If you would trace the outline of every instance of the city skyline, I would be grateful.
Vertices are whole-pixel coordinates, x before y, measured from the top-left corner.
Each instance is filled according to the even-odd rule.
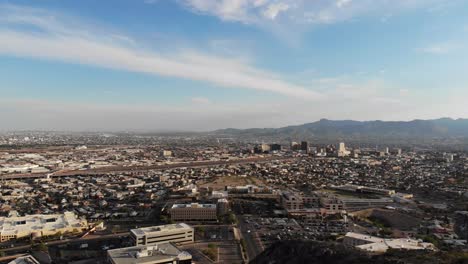
[[[464,101],[468,94],[468,77],[463,73],[468,65],[468,15],[467,2],[434,0],[426,1],[352,1],[348,0],[328,1],[275,0],[198,1],[194,0],[158,1],[153,0],[100,2],[80,1],[0,1],[0,72],[2,79],[0,105],[1,130],[29,129],[52,130],[161,130],[207,131],[222,128],[278,127],[312,122],[323,118],[365,120],[408,120],[446,117],[467,118],[468,112]]]

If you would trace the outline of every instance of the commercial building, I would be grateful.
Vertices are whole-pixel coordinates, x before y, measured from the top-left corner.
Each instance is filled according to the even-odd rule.
[[[219,199],[228,198],[228,192],[226,191],[212,191],[211,195],[211,199]]]
[[[244,186],[225,186],[225,191],[229,192],[227,193],[245,194],[249,194],[256,193],[265,192],[267,188],[263,187],[259,187],[254,185],[246,185]]]
[[[271,151],[281,151],[281,145],[279,144],[273,143],[275,144],[270,144],[270,147]]]
[[[299,143],[295,142],[291,142],[291,143],[290,147],[292,151],[300,150],[300,146],[301,147]]]
[[[355,185],[344,185],[340,186],[336,186],[332,187],[333,189],[343,191],[352,192],[363,193],[374,194],[390,196],[396,194],[395,190],[385,189],[376,188],[372,187],[361,186]]]
[[[217,204],[217,214],[220,216],[227,214],[229,210],[229,203],[227,199],[223,198],[222,199],[218,199]]]
[[[0,217],[0,241],[3,242],[13,239],[30,236],[34,238],[44,236],[53,235],[59,232],[63,233],[84,230],[88,227],[87,221],[83,219],[79,219],[73,212],[65,212],[64,214],[44,215],[28,215],[22,217],[18,216]]]
[[[337,155],[338,157],[342,157],[349,156],[351,152],[347,150],[346,151],[345,143],[342,142],[338,144],[337,149]]]
[[[164,225],[158,226],[141,228],[137,229],[132,229],[130,232],[130,236],[133,241],[135,246],[146,245],[154,245],[162,243],[174,242],[179,243],[194,243],[194,229],[188,225],[184,223],[179,223],[177,224]]]
[[[271,150],[271,146],[268,144],[262,144],[261,147],[262,152],[266,153],[270,151]]]
[[[303,151],[307,153],[308,151],[308,142],[306,141],[302,141],[301,144],[301,151]]]
[[[192,260],[192,256],[186,251],[182,251],[175,246],[171,243],[165,243],[156,245],[148,246],[139,246],[122,248],[110,250],[107,251],[108,257],[109,262],[113,264],[183,264],[191,264]]]
[[[288,210],[300,210],[306,208],[304,207],[314,208],[318,208],[320,205],[320,197],[313,195],[306,196],[299,193],[291,192],[287,191],[289,192],[283,192],[280,197],[280,202],[285,209]]]
[[[356,211],[368,209],[370,208],[383,207],[390,205],[394,203],[393,199],[389,198],[373,199],[368,199],[348,198],[342,198],[340,199],[344,205],[344,209],[348,211]]]
[[[169,150],[163,150],[162,153],[163,156],[166,157],[172,157],[173,156],[173,152]]]
[[[356,233],[352,232],[348,232],[342,241],[345,245],[354,247],[358,249],[364,250],[369,252],[380,253],[384,253],[389,249],[416,250],[435,250],[434,244],[430,243],[425,243],[418,240],[411,239],[407,238],[391,239],[386,239],[363,234]]]
[[[170,210],[171,219],[174,221],[189,221],[204,222],[208,222],[217,221],[217,204],[206,204],[192,203],[190,204],[174,204]]]
[[[340,212],[344,210],[344,205],[342,201],[338,198],[334,196],[326,196],[320,198],[320,202],[321,206],[329,212]]]

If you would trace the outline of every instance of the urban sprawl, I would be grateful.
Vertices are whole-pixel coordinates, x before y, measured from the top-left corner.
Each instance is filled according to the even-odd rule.
[[[130,134],[20,132],[0,134],[0,263],[111,263],[115,264],[158,263],[249,263],[274,243],[292,240],[331,241],[367,254],[384,254],[389,251],[460,252],[468,250],[468,154],[460,151],[446,152],[409,146],[361,146],[338,141],[330,145],[301,140],[285,142],[250,142],[226,137],[182,135],[136,135]]]

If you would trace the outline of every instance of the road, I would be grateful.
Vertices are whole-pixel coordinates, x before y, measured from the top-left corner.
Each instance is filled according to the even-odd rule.
[[[241,232],[242,237],[244,240],[246,244],[246,248],[247,254],[249,260],[252,260],[263,251],[258,243],[256,236],[255,228],[250,224],[245,222],[245,217],[241,215],[238,215],[237,218],[239,222],[238,221],[238,226]]]
[[[260,157],[241,159],[222,161],[212,161],[190,162],[145,166],[110,166],[101,168],[82,170],[64,170],[53,172],[51,177],[79,176],[77,175],[92,175],[108,173],[137,172],[139,171],[172,169],[179,168],[190,168],[205,167],[227,165],[241,164],[254,162],[257,163],[267,162],[275,160],[285,160],[294,159],[296,158],[288,157],[270,156],[268,157]],[[40,178],[44,177],[48,174],[40,173],[31,173],[27,174],[9,174],[0,176],[0,178],[5,180],[10,179]]]

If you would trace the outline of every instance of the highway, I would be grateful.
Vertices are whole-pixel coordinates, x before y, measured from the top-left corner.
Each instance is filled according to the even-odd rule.
[[[51,173],[51,177],[63,177],[67,176],[90,175],[113,173],[134,172],[152,170],[160,170],[180,168],[192,168],[216,166],[229,165],[241,164],[254,162],[259,163],[268,162],[276,160],[285,160],[296,159],[291,157],[286,157],[270,156],[268,157],[260,157],[252,158],[221,161],[211,161],[189,162],[185,162],[161,165],[139,166],[111,166],[99,168],[83,170],[62,170]],[[27,174],[9,174],[0,176],[0,179],[6,180],[11,179],[16,179],[39,178],[45,177],[48,173],[31,173]]]
[[[245,220],[244,216],[238,214],[237,218],[239,222],[238,221],[238,226],[241,231],[242,238],[243,238],[246,244],[246,249],[248,258],[250,261],[252,260],[258,255],[262,252],[262,250],[256,239],[255,231],[254,227],[250,225],[251,224],[245,222]]]

